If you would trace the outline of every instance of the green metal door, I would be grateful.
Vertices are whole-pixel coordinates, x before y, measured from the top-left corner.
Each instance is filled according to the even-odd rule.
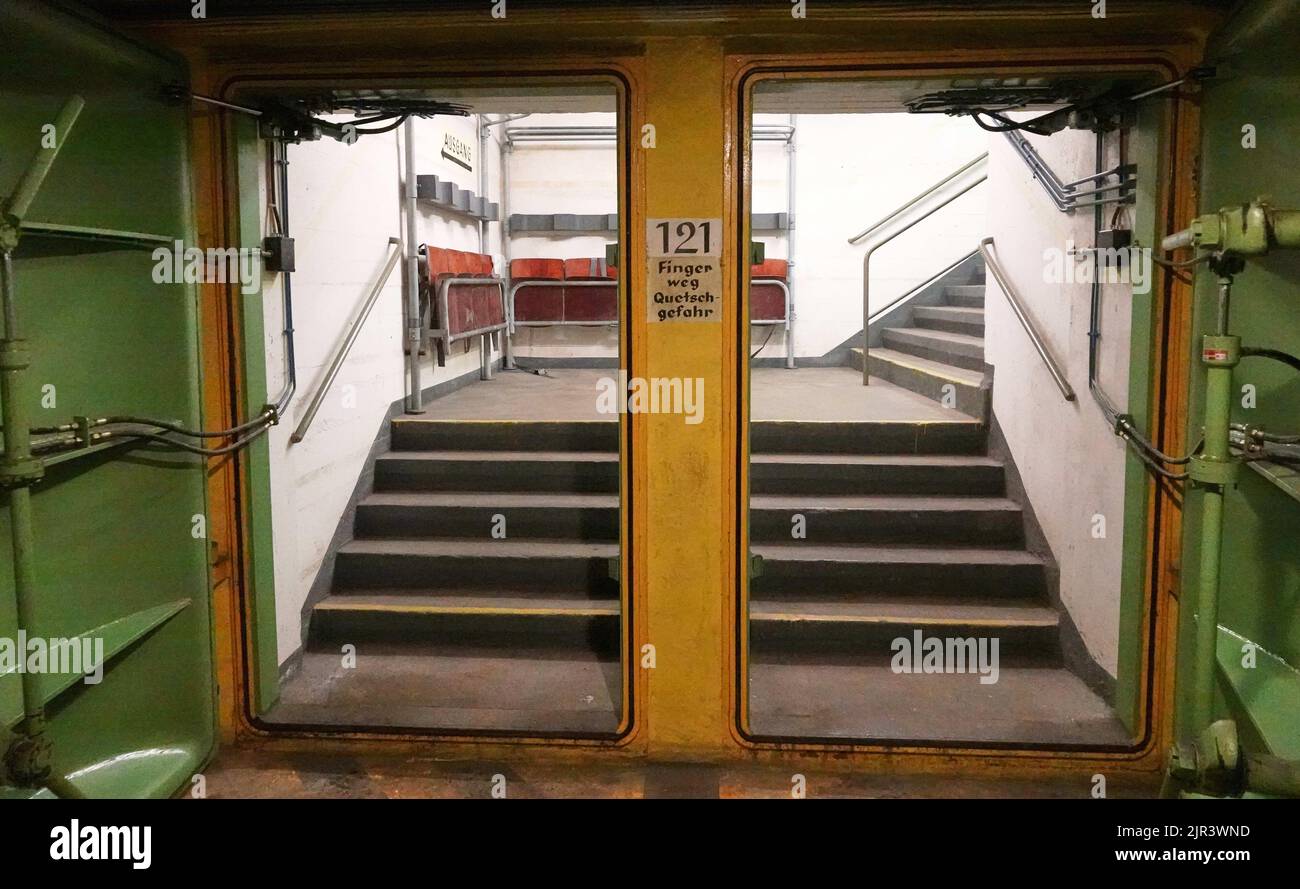
[[[186,66],[70,13],[29,1],[0,5],[4,52],[0,54],[0,202],[9,199],[40,148],[58,143],[58,152],[23,220],[12,257],[15,327],[28,352],[21,405],[32,427],[59,427],[79,417],[142,416],[201,426],[197,290],[192,283],[157,283],[155,250],[194,245],[187,151],[187,104],[170,97],[186,85]],[[20,628],[11,528],[15,515],[13,490],[0,491],[0,752],[11,750],[34,688],[44,707],[49,782],[24,779],[10,758],[0,770],[0,796],[48,795],[50,786],[89,796],[166,796],[188,785],[214,751],[216,734],[203,457],[137,444],[82,449],[45,457],[43,478],[30,488],[31,587]],[[102,678],[97,683],[84,680],[85,661],[47,659],[39,670],[34,653],[68,639],[82,652],[103,652]],[[58,117],[84,99],[74,124]]]
[[[1213,718],[1235,718],[1246,749],[1292,759],[1300,758],[1300,553],[1295,532],[1300,518],[1300,472],[1292,465],[1257,459],[1243,467],[1224,495],[1218,618],[1217,673]],[[1199,214],[1265,197],[1277,208],[1300,210],[1300,174],[1297,170],[1296,147],[1300,142],[1300,61],[1293,38],[1300,26],[1300,6],[1289,0],[1256,0],[1242,5],[1225,28],[1210,38],[1206,59],[1215,69],[1203,92]],[[1246,346],[1300,354],[1300,250],[1276,250],[1264,257],[1251,258],[1235,279],[1232,290],[1230,331]],[[1252,357],[1233,368],[1230,420],[1280,433],[1300,432],[1300,373],[1282,363]],[[1185,500],[1182,602],[1186,603],[1180,641],[1178,714],[1182,732],[1193,733],[1204,727],[1191,721],[1196,636],[1192,603],[1197,602],[1203,496],[1193,491]],[[1215,275],[1203,269],[1197,274],[1193,355],[1200,356],[1201,335],[1214,329],[1217,294]],[[1205,370],[1198,362],[1193,368],[1187,441],[1196,441],[1205,422]],[[1189,224],[1183,218],[1172,229]]]

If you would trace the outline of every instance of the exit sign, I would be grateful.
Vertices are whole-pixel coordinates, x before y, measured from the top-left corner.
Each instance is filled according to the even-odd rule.
[[[444,142],[441,153],[444,158],[472,172],[472,149],[470,143],[450,133],[445,133]]]

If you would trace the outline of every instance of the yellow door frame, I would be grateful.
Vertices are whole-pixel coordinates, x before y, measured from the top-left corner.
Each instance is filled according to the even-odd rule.
[[[279,749],[350,753],[366,750],[445,758],[558,760],[683,759],[877,771],[1015,775],[1157,772],[1168,731],[1177,600],[1178,513],[1163,509],[1149,570],[1162,613],[1149,651],[1155,731],[1141,752],[1124,754],[946,748],[890,748],[755,744],[740,734],[735,690],[740,658],[735,641],[737,606],[744,593],[735,583],[737,476],[737,402],[736,320],[746,303],[736,283],[736,242],[747,222],[737,218],[738,181],[744,161],[744,134],[739,122],[741,77],[756,66],[823,68],[831,63],[862,73],[968,66],[989,70],[1032,64],[1116,67],[1114,40],[1099,37],[1085,12],[1046,24],[1036,6],[1014,11],[876,10],[832,11],[791,37],[787,9],[725,13],[686,22],[648,21],[633,9],[586,7],[561,21],[521,9],[498,23],[468,13],[337,15],[142,27],[142,34],[188,55],[195,91],[217,96],[238,80],[312,77],[338,84],[341,46],[347,49],[346,78],[372,86],[384,77],[405,80],[618,70],[626,79],[633,146],[647,125],[655,127],[655,147],[632,151],[626,278],[633,294],[629,330],[632,364],[645,376],[702,377],[705,381],[704,422],[690,427],[670,415],[637,416],[632,424],[632,511],[622,516],[637,558],[630,584],[634,652],[654,645],[655,668],[633,667],[636,722],[621,742],[598,751],[582,741],[525,739],[429,740],[415,736],[272,734],[248,720],[246,521],[239,466],[230,460],[211,466],[214,589],[223,739]],[[644,307],[645,268],[644,219],[674,216],[724,219],[724,310],[721,324],[647,325]],[[231,206],[229,153],[219,112],[195,109],[193,151],[200,237],[206,247],[230,237],[236,208]],[[1151,3],[1132,15],[1124,58],[1184,71],[1196,62],[1212,19],[1203,10],[1183,22],[1169,18],[1179,4]],[[1168,332],[1156,358],[1161,445],[1177,452],[1185,409],[1188,289],[1167,280],[1158,319]],[[237,295],[209,285],[203,294],[205,392],[211,416],[229,416],[242,384],[229,358],[241,348],[232,316]],[[1166,194],[1167,215],[1183,219],[1195,202],[1191,165],[1198,119],[1192,106],[1169,137],[1175,179]],[[1158,494],[1153,487],[1148,513],[1154,519]]]
[[[734,212],[733,240],[739,249],[750,242],[749,216],[741,206],[743,177],[751,167],[749,116],[755,88],[761,83],[779,81],[886,81],[903,77],[1011,76],[1087,70],[1117,74],[1144,75],[1165,81],[1178,79],[1194,62],[1156,47],[1137,48],[1122,53],[1094,50],[929,54],[925,62],[916,64],[914,54],[828,54],[811,61],[805,54],[736,55],[728,57],[731,141],[738,145],[730,199]],[[1178,601],[1163,558],[1158,571],[1155,556],[1179,545],[1179,508],[1166,487],[1150,483],[1147,508],[1144,587],[1148,595],[1140,641],[1147,694],[1141,698],[1139,723],[1148,728],[1132,751],[1081,752],[1008,746],[1005,754],[1022,761],[1037,758],[1123,764],[1145,770],[1161,767],[1171,727],[1172,686]],[[754,750],[916,756],[942,751],[943,755],[986,759],[997,754],[986,747],[948,744],[856,744],[825,740],[771,741],[756,738],[747,730],[748,620],[749,573],[747,567],[748,514],[740,493],[748,490],[749,423],[733,422],[726,428],[738,463],[731,490],[736,517],[731,543],[736,560],[730,578],[733,621],[733,737],[737,744]],[[1152,405],[1166,406],[1156,428],[1164,427],[1171,441],[1180,436],[1182,412],[1169,396],[1187,389],[1188,309],[1167,314],[1160,310],[1152,321],[1158,331],[1168,326],[1169,336],[1154,338],[1170,350],[1153,375]],[[1159,218],[1182,218],[1172,205],[1180,197],[1174,179],[1177,170],[1189,170],[1196,123],[1194,114],[1165,114],[1166,146],[1157,201],[1166,211]],[[1161,268],[1158,292],[1166,295],[1165,307],[1187,307],[1191,289]],[[730,390],[741,393],[735,407],[738,417],[748,417],[750,395],[748,370],[733,360]],[[732,275],[742,299],[733,301],[735,312],[728,330],[733,340],[731,352],[737,354],[738,318],[748,317],[748,275]]]

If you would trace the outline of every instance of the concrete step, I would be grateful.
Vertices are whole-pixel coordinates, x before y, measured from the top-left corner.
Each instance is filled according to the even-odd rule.
[[[982,371],[984,365],[984,339],[971,335],[912,327],[884,329],[882,336],[884,345],[888,348],[946,364]]]
[[[563,451],[454,450],[450,451],[392,451],[379,455],[375,463],[375,490],[382,492],[407,491],[481,491],[567,492],[572,493],[617,492],[619,480],[619,457],[617,452]]]
[[[756,598],[770,598],[811,586],[831,596],[847,592],[873,594],[894,593],[911,595],[1003,599],[1044,597],[1046,590],[1045,566],[1040,558],[1021,550],[966,547],[824,544],[795,542],[778,544],[755,544],[751,551],[763,560],[762,574],[753,581]]]
[[[984,308],[953,306],[918,306],[912,310],[912,322],[915,327],[967,334],[983,338],[985,326]]]
[[[750,533],[752,541],[779,543],[893,543],[1019,545],[1023,538],[1022,511],[1017,504],[1007,498],[916,496],[859,496],[841,495],[755,495],[750,499]],[[803,517],[803,540],[792,538],[796,515]]]
[[[985,284],[981,282],[977,284],[963,285],[950,285],[945,287],[944,291],[945,299],[950,305],[962,307],[982,308],[985,303]]]
[[[955,411],[976,419],[983,419],[987,416],[989,391],[983,387],[984,372],[948,364],[887,348],[874,348],[869,353],[871,375],[915,392],[942,404],[950,404]],[[851,353],[851,364],[861,370],[862,350],[854,348]]]
[[[610,560],[619,555],[618,544],[547,540],[385,539],[353,539],[338,549],[334,574],[334,591],[402,587],[428,588],[517,589],[534,590],[548,589],[598,591],[616,595],[617,581],[610,578]]]
[[[753,454],[801,453],[844,454],[977,454],[985,449],[985,431],[976,420],[966,417],[949,421],[896,422],[849,422],[755,421],[750,425],[750,449]]]
[[[1003,464],[994,458],[976,455],[851,455],[829,454],[755,454],[751,456],[750,475],[751,495],[770,494],[942,495],[999,496],[1006,490]]]
[[[506,540],[547,538],[568,540],[615,541],[618,536],[619,499],[617,494],[450,492],[397,492],[371,494],[360,501],[356,510],[355,532],[358,537],[442,537],[492,540],[493,529],[498,526],[497,516],[503,516]]]
[[[836,601],[783,602],[757,601],[750,602],[750,645],[756,657],[818,655],[837,655],[857,662],[890,665],[898,651],[917,649],[917,660],[925,650],[925,640],[934,637],[943,640],[946,656],[950,639],[953,653],[968,657],[979,651],[955,640],[973,640],[977,647],[983,639],[985,667],[993,663],[995,639],[997,665],[1059,665],[1059,617],[1053,609],[1041,605],[1021,603],[919,602],[904,599],[875,601],[863,603]],[[976,672],[977,660],[967,660],[968,672]],[[906,639],[909,649],[895,642]]]
[[[532,648],[565,647],[606,654],[616,653],[619,635],[619,600],[594,600],[576,596],[555,597],[449,596],[434,592],[417,594],[365,594],[331,595],[312,608],[311,637],[314,646],[347,642],[415,642],[452,645],[471,645],[479,649],[527,647]]]
[[[438,451],[468,450],[473,451],[600,451],[617,452],[619,424],[613,419],[606,421],[526,422],[516,421],[441,420],[410,418],[396,418],[391,423],[392,450]]]

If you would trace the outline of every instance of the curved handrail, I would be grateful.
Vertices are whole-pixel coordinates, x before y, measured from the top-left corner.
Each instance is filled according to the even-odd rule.
[[[863,296],[862,365],[863,385],[869,385],[869,329],[871,318],[869,305],[870,261],[874,252],[984,182],[988,178],[987,166],[988,154],[984,153],[911,200],[888,216],[848,241],[854,243],[898,216],[961,175],[979,167],[977,174],[973,181],[946,197],[903,226],[871,244],[864,255],[863,264]]]
[[[1024,308],[1021,300],[995,256],[989,248],[995,243],[993,237],[985,237],[980,244],[980,251],[984,258],[987,268],[992,274],[1039,355],[1048,369],[1065,400],[1074,401],[1076,396],[1060,366],[1047,349],[1044,341]]]

